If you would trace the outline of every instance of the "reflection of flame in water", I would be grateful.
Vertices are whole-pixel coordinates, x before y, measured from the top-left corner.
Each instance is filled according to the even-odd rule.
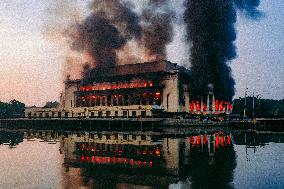
[[[208,182],[208,187],[216,183],[210,180],[204,181],[204,179],[212,177],[220,177],[215,179],[219,181],[218,186],[224,186],[228,184],[232,178],[232,172],[235,166],[235,157],[232,142],[232,136],[219,132],[219,133],[195,135],[182,138],[162,138],[159,136],[142,136],[115,134],[105,135],[99,134],[83,136],[70,135],[63,139],[65,146],[73,143],[72,148],[65,157],[67,167],[80,167],[82,176],[84,183],[88,183],[92,182],[93,186],[99,188],[104,185],[109,184],[115,188],[121,185],[141,186],[141,182],[151,188],[154,187],[163,181],[165,185],[161,188],[168,188],[170,184],[183,180],[183,178],[190,178],[192,187],[195,188],[200,181],[195,179],[199,174],[204,175],[202,182]],[[210,172],[212,175],[208,176],[206,172]],[[180,182],[184,184],[190,184],[187,182]],[[67,148],[63,147],[66,153]],[[220,174],[213,174],[213,171]]]

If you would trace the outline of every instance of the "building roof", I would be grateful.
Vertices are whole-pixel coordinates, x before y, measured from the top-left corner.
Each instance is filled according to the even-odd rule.
[[[88,78],[73,80],[66,80],[66,83],[71,84],[79,84],[83,82],[87,79],[87,82],[98,81],[103,81],[108,80],[106,81],[118,80],[122,79],[123,80],[128,80],[132,78],[132,76],[143,76],[143,78],[158,78],[167,73],[167,74],[171,74],[179,72],[184,74],[189,75],[190,71],[184,67],[180,66],[175,63],[170,63],[172,62],[164,60],[162,61],[146,62],[142,63],[130,64],[120,65],[109,67],[101,67],[90,70]]]
[[[185,71],[183,72],[190,71],[185,68],[177,65],[176,63],[172,63],[168,61],[157,61],[153,62],[148,62],[132,64],[120,65],[112,67],[102,67],[93,69],[90,73],[90,77],[91,79],[99,77],[111,77],[116,76],[133,75],[144,74],[148,73],[167,72],[178,72]]]

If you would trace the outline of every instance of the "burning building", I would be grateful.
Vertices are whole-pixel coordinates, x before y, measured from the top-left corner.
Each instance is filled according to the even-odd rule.
[[[134,1],[110,0],[92,0],[90,6],[90,14],[82,20],[72,24],[64,33],[68,38],[70,49],[90,58],[90,66],[84,68],[83,78],[79,80],[65,80],[65,90],[61,97],[61,109],[29,109],[25,112],[27,117],[152,117],[157,116],[162,112],[184,112],[190,114],[227,114],[231,112],[232,108],[231,102],[235,91],[235,82],[232,76],[230,66],[227,64],[237,56],[235,44],[236,37],[235,24],[237,20],[237,10],[252,18],[259,18],[262,14],[257,10],[260,0],[251,1],[229,0],[225,1],[189,0],[183,1],[184,12],[181,16],[175,9],[175,5],[169,0],[149,0],[139,9]],[[190,50],[190,57],[185,63],[190,70],[167,61],[167,48],[170,43],[174,42],[175,28],[177,24],[183,23],[185,29],[184,38],[187,46]],[[146,62],[134,64],[132,62]]]
[[[65,90],[61,97],[61,107],[58,109],[50,109],[36,108],[26,110],[26,117],[85,117],[89,118],[94,117],[154,117],[159,115],[163,112],[186,112],[189,114],[211,114],[230,113],[232,109],[230,102],[226,102],[215,98],[213,90],[213,85],[208,85],[208,94],[199,96],[192,96],[189,90],[190,86],[191,75],[190,70],[168,61],[156,61],[151,62],[113,66],[109,67],[97,67],[88,71],[85,75],[84,79],[78,80],[73,80],[67,79],[65,82]]]

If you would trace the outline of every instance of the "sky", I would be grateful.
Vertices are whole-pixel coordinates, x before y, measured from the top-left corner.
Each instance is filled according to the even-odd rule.
[[[0,7],[0,101],[8,102],[12,99],[16,99],[24,103],[29,106],[32,105],[43,106],[45,102],[58,100],[63,87],[63,72],[64,68],[63,64],[68,50],[68,45],[60,43],[52,43],[43,33],[50,21],[50,7],[56,5],[57,1],[35,0],[1,0]],[[264,13],[264,17],[257,21],[252,20],[241,14],[238,14],[238,20],[236,24],[237,34],[237,38],[236,42],[238,57],[230,63],[233,75],[236,81],[236,93],[235,98],[245,95],[246,87],[249,95],[254,93],[262,98],[284,99],[284,64],[283,60],[284,50],[284,0],[262,0],[259,9]],[[184,46],[184,28],[178,23],[174,31],[176,31],[175,42],[169,45],[168,50],[168,60],[181,64],[188,58],[188,51]],[[86,13],[86,4],[84,0],[77,0],[78,4],[78,9],[82,11],[83,17]],[[182,1],[178,0],[174,0],[178,9],[182,9]],[[69,2],[68,0],[60,0],[62,1]],[[141,2],[136,4],[141,6]],[[56,21],[54,17],[52,19]]]

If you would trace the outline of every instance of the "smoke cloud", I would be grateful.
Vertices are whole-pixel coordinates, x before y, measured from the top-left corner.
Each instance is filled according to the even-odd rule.
[[[76,51],[89,55],[93,64],[85,70],[93,69],[91,67],[107,67],[133,62],[135,63],[140,60],[145,61],[153,61],[167,58],[166,47],[172,42],[175,31],[173,26],[176,18],[176,13],[172,5],[170,0],[146,0],[141,9],[137,10],[131,0],[93,0],[91,4],[91,13],[82,21],[73,25],[67,33],[71,40],[71,48]],[[183,19],[186,29],[186,38],[188,47],[190,47],[190,58],[188,62],[192,75],[190,79],[190,90],[192,96],[206,95],[208,90],[208,84],[214,84],[214,93],[217,99],[231,100],[234,94],[235,81],[232,76],[228,63],[237,56],[235,44],[236,36],[235,25],[238,11],[253,19],[257,19],[261,17],[262,13],[257,10],[261,0],[184,0],[185,11],[183,15]],[[85,76],[87,72],[83,70]]]
[[[166,47],[173,39],[173,20],[175,13],[170,5],[170,1],[166,0],[149,0],[147,7],[143,9],[142,14],[142,30],[143,32],[141,41],[141,45],[146,49],[145,56],[155,60],[162,59],[166,59]]]
[[[72,49],[80,51],[86,51],[93,57],[95,65],[100,67],[109,66],[114,66],[116,63],[116,54],[115,50],[120,48],[124,45],[126,41],[124,37],[120,34],[116,27],[109,22],[109,21],[98,14],[94,13],[87,17],[84,21],[76,26],[76,32],[74,36],[74,40],[72,44]]]
[[[141,35],[141,28],[139,24],[139,16],[131,10],[134,6],[130,3],[124,2],[117,0],[94,0],[91,5],[92,13],[82,22],[74,26],[75,30],[70,35],[73,40],[71,47],[75,50],[83,52],[85,51],[89,53],[93,58],[94,66],[99,67],[106,67],[113,66],[117,64],[117,51],[121,50],[127,42],[132,39],[139,39]]]
[[[259,4],[259,0],[186,0],[185,2],[186,10],[184,14],[184,20],[186,24],[187,34],[187,39],[191,46],[191,59],[190,57],[192,77],[190,88],[191,94],[194,96],[198,96],[207,94],[208,84],[211,83],[214,85],[214,93],[218,99],[222,99],[231,100],[234,94],[234,88],[235,82],[231,74],[231,70],[227,63],[236,57],[236,48],[234,42],[236,38],[236,33],[234,25],[236,21],[236,10],[239,9],[254,18],[257,18],[260,14],[256,8]]]

